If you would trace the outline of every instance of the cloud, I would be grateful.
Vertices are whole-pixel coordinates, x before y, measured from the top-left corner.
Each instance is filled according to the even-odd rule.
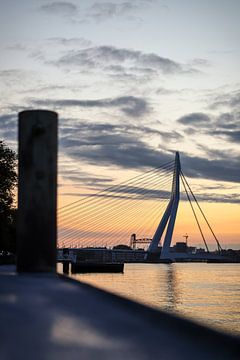
[[[107,178],[103,178],[91,176],[84,174],[84,175],[77,173],[74,176],[71,171],[71,175],[64,174],[67,179],[72,181],[75,182],[74,186],[76,187],[76,181],[78,181],[80,183],[84,183],[88,185],[88,186],[92,186],[92,185],[96,186],[96,184],[100,184],[106,187],[106,184],[110,184],[113,180],[113,179],[109,177]]]
[[[187,114],[179,118],[177,121],[185,126],[184,133],[191,135],[198,134],[200,133],[204,135],[211,135],[211,137],[225,138],[225,140],[230,142],[239,143],[240,137],[240,110],[234,108],[238,106],[238,96],[232,98],[227,103],[234,107],[229,112],[223,112],[218,115],[210,115],[203,113],[193,113]]]
[[[152,189],[148,189],[144,187],[143,188],[135,186],[124,186],[124,185],[120,188],[114,188],[114,187],[109,190],[108,190],[106,194],[103,192],[94,194],[90,194],[74,193],[74,196],[98,197],[99,198],[110,198],[130,200],[130,199],[139,200],[168,200],[170,197],[170,191],[164,190]],[[71,193],[67,193],[64,195],[71,195]],[[169,183],[169,187],[171,187],[171,183]]]
[[[114,188],[110,189],[110,193],[113,197],[121,195],[125,195],[125,198],[129,199],[133,198],[139,200],[149,200],[151,199],[166,200],[170,198],[170,191],[165,190],[155,189],[145,186],[146,187],[136,186],[124,185],[119,188]],[[171,187],[171,180],[168,186],[169,187]],[[156,177],[157,179],[157,174]],[[171,179],[171,174],[170,177]]]
[[[3,114],[1,115],[0,116],[0,137],[5,140],[8,141],[16,140],[17,136],[17,115],[15,114]]]
[[[125,20],[136,21],[138,22],[143,20],[138,14],[140,10],[148,10],[152,3],[156,1],[148,0],[132,0],[130,1],[123,1],[113,2],[107,1],[97,2],[93,3],[90,7],[88,7],[85,13],[85,18],[99,22],[118,18],[122,18]],[[162,5],[162,9],[166,9],[166,6]]]
[[[160,87],[156,89],[155,92],[158,95],[171,95],[180,93],[181,91],[171,89],[163,88],[165,87]]]
[[[47,39],[48,42],[53,43],[57,45],[68,46],[72,46],[77,47],[75,46],[86,47],[91,46],[92,42],[89,40],[82,37],[67,38],[61,37],[53,37]]]
[[[63,128],[61,135],[60,146],[63,152],[66,152],[68,156],[76,160],[81,159],[91,164],[103,166],[112,164],[125,168],[156,167],[163,162],[172,161],[171,154],[161,154],[145,143],[144,138],[148,138],[154,135],[159,137],[160,131],[142,126],[133,126],[129,124],[122,125],[102,124],[95,124],[83,122],[78,122]],[[165,133],[161,135],[167,140],[167,136]],[[161,155],[159,160],[156,154]]]
[[[97,191],[96,193],[88,193],[76,192],[72,193],[66,192],[61,195],[69,195],[73,196],[98,198],[102,200],[107,199],[121,199],[129,200],[134,199],[135,201],[150,200],[167,201],[170,199],[171,191],[171,184],[172,180],[171,173],[169,173],[169,182],[165,184],[163,183],[159,183],[159,188],[157,188],[156,181],[159,175],[156,172],[156,178],[150,181],[147,177],[136,185],[113,185],[104,183],[104,179],[102,180],[98,178],[93,178],[93,182],[90,183],[91,189]],[[217,189],[224,189],[223,185],[216,187],[213,186],[206,188],[210,193],[202,192],[203,189],[192,189],[197,200],[201,202],[227,203],[238,204],[240,203],[240,197],[239,193],[222,194],[220,193],[213,193],[212,190]],[[181,201],[189,201],[182,185],[181,188]],[[82,181],[88,183],[88,179],[87,178]],[[152,182],[152,186],[148,184]]]
[[[213,185],[201,185],[199,184],[198,186],[194,185],[194,189],[192,189],[195,195],[199,201],[217,202],[230,203],[240,203],[240,199],[239,186],[238,184],[231,186],[228,184],[221,183],[217,183]],[[217,190],[217,191],[221,191],[217,193],[212,192]],[[233,192],[229,193],[230,189]]]
[[[70,146],[78,144],[80,146],[85,145],[118,144],[129,144],[138,143],[139,139],[148,139],[154,136],[159,138],[161,136],[164,140],[169,142],[173,140],[181,141],[181,135],[175,131],[171,132],[159,131],[159,130],[141,125],[132,125],[128,123],[119,125],[115,125],[107,123],[100,123],[98,124],[94,123],[82,122],[78,121],[73,123],[71,121],[68,125],[61,129],[62,139],[65,139],[65,145]]]
[[[108,176],[108,177],[100,175],[96,176],[91,173],[82,170],[75,167],[67,167],[61,166],[60,172],[62,177],[63,181],[66,180],[74,182],[74,186],[75,188],[80,187],[82,188],[84,184],[84,188],[89,187],[94,188],[97,190],[110,186],[114,179],[113,178]]]
[[[191,113],[186,115],[185,115],[178,119],[177,121],[182,124],[185,125],[198,126],[200,123],[200,126],[205,125],[203,126],[208,126],[211,121],[209,116],[203,113]]]
[[[237,156],[233,157],[232,154],[222,153],[221,159],[207,159],[206,157],[190,156],[186,154],[182,154],[181,158],[182,166],[184,172],[187,176],[197,178],[202,178],[216,180],[231,182],[240,182],[240,174],[238,170],[239,164],[239,157]]]
[[[40,10],[48,14],[57,15],[61,15],[66,16],[73,15],[75,14],[77,10],[77,6],[74,4],[70,2],[54,2],[50,3],[40,6]]]
[[[184,66],[168,58],[162,57],[153,53],[144,53],[140,51],[129,49],[119,48],[112,46],[98,46],[94,47],[90,47],[82,50],[70,51],[52,64],[69,68],[76,67],[81,67],[94,69],[99,68],[105,68],[110,65],[112,66],[116,65],[121,66],[126,70],[136,71],[136,68],[143,71],[145,68],[155,70],[167,74],[181,73],[185,71]],[[115,69],[119,72],[119,66]],[[111,70],[114,70],[113,66]]]
[[[199,193],[198,195],[197,193],[197,199],[200,201],[214,202],[214,203],[218,202],[225,203],[239,204],[240,202],[240,198],[239,193],[225,194],[219,194],[215,193],[207,194],[203,194]]]
[[[216,125],[221,128],[226,129],[235,129],[238,127],[239,123],[240,114],[238,114],[238,119],[236,119],[235,115],[236,114],[227,112],[228,113],[223,113],[218,116],[216,120]]]
[[[177,133],[168,133],[142,126],[122,125],[100,124],[77,123],[65,128],[61,135],[60,147],[68,156],[76,161],[80,160],[95,165],[104,166],[113,165],[128,169],[134,169],[155,168],[174,159],[174,152],[167,151],[163,150],[165,144],[173,140],[171,136],[175,139],[181,140],[181,135]],[[186,153],[181,153],[183,171],[188,177],[210,179],[220,181],[240,182],[240,175],[238,170],[239,164],[239,159],[237,155],[230,152],[213,151],[210,153],[206,153],[203,157],[197,156],[192,156]],[[158,149],[152,146],[149,139],[153,139],[154,135],[161,138],[160,146]]]
[[[228,108],[228,111],[220,113],[216,118],[213,125],[211,133],[216,136],[227,139],[228,141],[233,142],[239,144],[240,138],[240,91],[238,90],[228,94],[223,94],[216,97],[215,100],[211,106],[211,108],[216,109],[223,107]]]
[[[158,148],[151,146],[153,137],[161,138],[161,144],[168,144],[171,138],[181,140],[181,135],[176,132],[168,132],[141,125],[135,126],[129,123],[116,125],[107,123],[93,123],[85,121],[79,121],[72,119],[61,119],[60,126],[60,151],[76,164],[83,162],[99,166],[115,166],[127,169],[138,169],[142,170],[153,167],[157,167],[166,162],[174,159],[174,152],[163,151],[163,147]],[[205,156],[193,156],[182,153],[181,156],[182,167],[184,172],[188,177],[209,179],[217,181],[228,181],[239,183],[240,179],[239,169],[239,157],[235,154],[228,151],[223,151],[216,149],[208,149],[204,146],[205,152]],[[86,186],[99,190],[112,183],[110,178],[97,178],[90,174],[84,174],[80,172],[69,171],[62,169],[61,174],[64,178],[72,181],[76,184],[82,183]],[[233,192],[226,195],[214,193],[209,194],[200,192],[196,194],[200,201],[235,203],[240,203],[238,194]],[[3,115],[0,116],[1,129],[1,133],[5,138],[16,139],[16,114]],[[227,115],[223,112],[223,116],[217,116],[215,120],[222,126],[224,119],[231,121],[237,120],[232,116]],[[222,133],[216,136],[231,136],[236,132],[222,128]],[[145,195],[147,199],[161,194],[151,192]],[[127,196],[131,189],[127,189],[120,196]]]
[[[6,70],[0,70],[0,78],[1,82],[9,88],[9,86],[15,86],[17,82],[18,83],[22,83],[25,82],[26,84],[26,79],[31,78],[32,72],[26,70],[18,69],[8,69]]]
[[[196,58],[194,59],[190,62],[192,66],[203,67],[207,67],[211,66],[211,62],[208,60],[200,58]]]
[[[111,138],[115,142],[105,143],[79,148],[75,142],[76,148],[69,148],[68,155],[73,158],[77,159],[81,159],[95,165],[116,165],[125,168],[146,168],[157,167],[166,162],[173,160],[173,155],[163,151],[154,149],[142,141],[133,138],[129,142],[129,138],[124,141],[116,135]],[[240,182],[240,175],[238,169],[239,163],[238,158],[233,159],[230,157],[226,160],[209,160],[205,158],[190,156],[182,153],[182,165],[185,173],[188,176],[196,178],[201,178],[224,181],[236,182]]]
[[[238,144],[240,143],[240,129],[238,130],[229,131],[227,130],[216,130],[212,132],[213,135],[222,136],[227,138],[232,142],[234,142]]]
[[[113,19],[117,19],[130,21],[138,24],[143,22],[143,19],[138,14],[140,10],[148,10],[151,4],[155,2],[151,0],[132,0],[130,1],[100,1],[93,3],[90,6],[88,2],[81,4],[81,11],[79,11],[78,6],[71,2],[59,1],[52,2],[48,4],[40,6],[39,9],[46,14],[61,16],[63,16],[69,20],[74,24],[85,24],[93,21],[97,23]],[[166,10],[166,6],[162,4],[162,8]]]
[[[100,21],[108,19],[114,17],[119,17],[121,16],[130,14],[134,12],[139,9],[139,5],[138,5],[134,2],[130,2],[124,1],[126,2],[118,3],[108,2],[98,3],[94,3],[88,10],[88,16],[95,19],[95,20]]]
[[[221,94],[215,97],[214,101],[211,103],[209,107],[212,109],[217,109],[223,107],[227,107],[231,109],[238,109],[239,111],[240,105],[240,91],[238,90],[237,90],[230,93],[227,93]]]
[[[63,99],[53,100],[55,99],[37,100],[33,100],[31,101],[34,105],[50,107],[72,107],[95,108],[119,108],[125,115],[133,117],[140,117],[145,115],[150,112],[149,106],[146,100],[142,98],[131,96],[123,96],[121,97],[105,99],[89,100]]]
[[[20,43],[15,43],[15,44],[8,46],[4,49],[9,50],[18,51],[22,51],[26,50],[26,46]]]
[[[237,93],[237,94],[233,96],[230,100],[230,106],[235,107],[239,107],[240,105],[240,92]]]
[[[2,114],[4,115],[0,115],[0,121],[2,126],[7,127],[11,127],[16,117],[16,115],[12,114]]]
[[[68,160],[74,160],[75,164],[82,162],[98,166],[107,166],[111,165],[127,169],[141,169],[141,170],[158,167],[164,163],[174,160],[174,152],[167,151],[163,150],[165,144],[169,144],[169,142],[176,139],[181,140],[181,135],[177,132],[167,132],[152,128],[140,125],[136,126],[129,124],[123,124],[115,125],[107,123],[102,123],[96,124],[84,121],[77,121],[73,119],[66,120],[62,119],[60,126],[60,151]],[[181,154],[182,169],[186,176],[195,178],[199,178],[239,183],[240,182],[239,163],[239,155],[228,150],[224,151],[216,149],[209,149],[205,147],[205,156],[192,156],[186,153]],[[102,187],[112,180],[108,178],[103,178],[97,181],[93,175],[79,172],[75,172],[62,166],[60,172],[63,177],[75,182],[84,182],[87,186]],[[0,116],[2,138],[16,140],[17,120],[15,114],[10,114]],[[151,146],[152,138],[161,138],[160,148]],[[232,202],[238,202],[236,200],[225,197],[223,201]],[[217,196],[214,195],[217,201]]]

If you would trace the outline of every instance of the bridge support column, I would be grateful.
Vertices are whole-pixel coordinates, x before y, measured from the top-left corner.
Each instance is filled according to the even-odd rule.
[[[180,196],[180,162],[179,153],[177,152],[176,154],[175,165],[173,182],[172,197],[173,198],[172,203],[170,216],[166,233],[161,253],[161,259],[169,259],[171,258],[170,249],[171,242],[175,223],[178,207]]]
[[[148,249],[148,253],[147,258],[149,259],[153,258],[158,251],[158,247],[164,231],[167,225],[167,229],[163,245],[161,255],[161,259],[170,259],[170,247],[177,213],[180,195],[180,180],[179,182],[180,174],[180,170],[181,170],[179,153],[176,151],[174,171],[173,175],[172,190],[170,200],[162,218],[154,235],[151,243]]]

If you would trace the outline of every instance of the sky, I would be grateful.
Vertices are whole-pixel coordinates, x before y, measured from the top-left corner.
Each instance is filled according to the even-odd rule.
[[[92,1],[0,0],[0,45],[1,49],[0,68],[1,92],[0,117],[0,135],[10,147],[17,148],[17,112],[27,109],[46,109],[58,111],[59,118],[59,207],[77,200],[80,194],[90,191],[94,192],[142,173],[174,159],[175,150],[180,152],[182,169],[198,198],[203,201],[203,207],[223,246],[240,248],[240,194],[239,147],[240,133],[240,77],[239,72],[240,54],[239,49],[240,27],[239,22],[240,4],[238,0],[218,0],[208,1],[172,0]],[[200,244],[199,236],[191,222],[189,212],[183,201],[176,225],[176,240],[182,240],[182,234],[189,233],[189,242]]]

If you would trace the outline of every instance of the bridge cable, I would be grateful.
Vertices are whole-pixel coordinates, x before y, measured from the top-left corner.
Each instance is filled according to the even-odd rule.
[[[127,229],[123,229],[122,231],[122,235],[118,235],[117,241],[118,239],[118,243],[121,238],[126,238],[126,234],[130,234],[130,230],[131,230],[131,233],[136,233],[136,226],[134,230],[130,229],[132,229],[134,225],[135,219],[131,217],[131,220]],[[115,226],[114,224],[109,227],[103,230],[107,233],[107,237],[105,234],[100,236],[101,237],[97,237],[98,242],[103,239],[103,237],[113,238],[113,235],[116,239],[116,235],[114,235]],[[159,203],[153,207],[152,206],[152,211],[148,213],[147,219],[152,217],[153,212],[158,214],[159,217]],[[118,221],[118,225],[124,224],[126,223],[126,219],[125,217],[121,217],[121,221]],[[136,210],[134,215],[144,212],[141,210],[144,208],[139,208],[141,209],[137,211]],[[117,243],[114,241],[109,241],[108,239],[108,245],[115,243]],[[71,234],[69,236],[70,240],[66,242],[68,243],[72,243]],[[140,233],[140,229],[137,229],[137,233]],[[163,208],[163,205],[166,205],[161,203],[161,208]],[[82,236],[81,238],[81,242],[83,240]],[[156,216],[153,217],[156,218]],[[110,219],[113,220],[115,219]]]
[[[182,171],[181,170],[181,175],[182,175],[191,193],[199,209],[207,224],[216,242],[218,247],[218,251],[221,252],[222,248],[219,241],[216,236],[213,230],[204,213],[199,204],[199,203],[191,189],[189,184],[186,179]]]
[[[126,210],[130,209],[128,208],[133,208],[135,205],[136,201],[140,203],[139,204],[147,200],[143,199],[139,200],[140,199],[136,199],[134,202],[132,199],[131,203],[126,205],[126,201],[125,204],[122,206],[121,204],[122,209],[123,210],[119,211],[119,204],[117,204],[118,208],[118,213],[116,214],[115,215],[113,211],[112,213],[112,207],[111,210],[111,217],[110,215],[111,220],[114,220],[115,218],[119,218],[122,213],[126,214]],[[103,218],[96,217],[96,213],[94,218],[97,222],[97,220],[102,220],[106,217],[109,222],[109,210],[107,210],[105,215]],[[78,234],[79,230],[69,230],[69,233],[72,233],[72,236],[74,232]],[[87,222],[87,221],[84,222],[87,226],[89,221],[92,224],[93,219],[92,218]],[[66,233],[62,238],[61,240],[65,239],[65,238],[69,236]],[[97,223],[95,227],[92,227],[92,230],[96,230],[94,229],[98,227]],[[101,214],[102,216],[102,211]]]
[[[140,201],[139,196],[141,193],[144,196],[150,192],[156,189],[156,187],[149,189],[146,190],[132,187],[131,191],[130,192],[128,188],[128,193],[132,194],[136,197],[130,196],[132,197],[124,197],[122,201],[131,200],[143,202],[147,199],[142,198]],[[65,230],[65,235],[61,238],[60,242],[63,243],[67,241],[68,242],[73,242],[73,239],[80,236],[76,233],[79,233],[79,230],[69,230],[66,232]],[[129,180],[127,183],[138,183],[141,181],[138,179],[143,179],[145,176],[144,183],[151,183],[151,185],[155,184],[155,181],[147,179],[147,182],[146,179],[146,172],[144,175],[138,176],[134,178]],[[110,191],[108,191],[110,194],[114,192],[114,190],[116,194],[124,192],[124,186],[126,189],[126,182],[121,184],[123,184],[124,185],[116,186],[116,185],[109,188]],[[157,175],[158,174],[154,174],[150,175],[150,174],[160,170],[160,168],[152,170],[151,170],[147,172],[149,176],[149,178]],[[106,189],[105,189],[94,195],[97,196],[100,194],[104,194],[103,199],[104,200],[106,200],[106,193],[107,193]],[[80,202],[80,200],[89,200],[87,199],[81,199],[73,203],[67,205],[69,210],[71,211],[71,209],[69,209],[72,205]],[[170,170],[170,163],[174,163],[175,162],[170,162],[164,166],[166,167],[165,172]],[[164,181],[164,177],[166,179],[166,173],[164,174],[160,174],[163,178],[161,181],[163,185],[166,180]],[[93,215],[97,222],[99,220],[103,220],[100,218],[96,217],[96,214]],[[117,196],[114,196],[113,201],[117,202],[116,201],[116,198],[120,199],[118,194]],[[63,214],[63,218],[67,218],[71,214],[65,214],[65,217]],[[115,218],[114,214],[112,213],[111,221],[112,220],[116,219]],[[125,213],[127,209],[126,210],[125,201],[123,212]],[[109,221],[109,215],[108,215],[105,210],[106,216],[105,214],[105,219],[107,216]],[[70,220],[72,220],[69,225],[74,223],[73,219]],[[98,210],[101,211],[101,215],[103,214],[102,209]],[[84,238],[88,237],[90,235],[85,235]],[[115,216],[119,218],[119,213]],[[97,199],[95,198],[94,200],[98,200],[99,203],[99,198]],[[159,178],[158,180],[158,187],[159,185]],[[89,201],[85,201],[84,203],[88,202],[89,204]],[[95,207],[94,203],[91,205]],[[91,217],[91,224],[93,219]],[[168,165],[169,169],[166,169]],[[119,189],[118,192],[115,190]],[[75,204],[74,208],[77,207]],[[161,168],[163,171],[163,166]],[[119,203],[117,205],[119,208]],[[76,211],[75,212],[75,213],[79,211],[80,210]],[[90,211],[91,213],[91,208]],[[102,238],[101,236],[100,239]]]
[[[128,217],[128,221],[130,220],[129,226],[125,229],[121,231],[124,232],[118,239],[118,240],[121,239],[126,236],[125,233],[127,233],[129,234],[131,229],[132,229],[134,225],[134,230],[130,233],[140,233],[144,230],[141,230],[147,225],[143,223],[141,227],[137,229],[135,224],[136,220],[136,215],[142,215],[144,210],[142,206],[141,208],[134,212],[134,214],[135,216],[130,219]],[[148,219],[152,218],[152,214],[155,213],[156,209],[159,205],[158,203],[157,206],[154,206],[145,218],[145,222],[148,222]],[[126,218],[124,217],[122,217],[120,222],[118,222],[118,225],[121,225],[126,223]],[[114,225],[111,226],[111,227],[107,229],[107,232],[113,233],[114,231]],[[166,204],[162,204],[161,202],[161,207],[162,207]]]
[[[174,163],[174,161],[170,161],[166,163],[165,163],[161,166],[154,169],[148,171],[143,174],[138,175],[132,178],[125,182],[123,182],[117,185],[113,185],[109,187],[99,191],[96,195],[107,192],[111,192],[112,189],[124,186],[128,183],[131,183],[135,181],[133,180],[146,176],[146,174],[157,171],[162,169],[170,172],[170,168]],[[80,199],[72,203],[66,205],[58,209],[59,212],[66,211],[63,209],[65,209],[77,203],[81,202],[86,199]]]
[[[196,221],[200,232],[206,248],[208,253],[209,253],[209,251],[208,246],[203,233],[199,222],[195,211],[190,198],[185,184],[184,179],[181,173],[180,174],[184,187],[188,200],[190,204]]]
[[[90,217],[88,216],[93,215],[95,219],[99,212],[102,216],[106,213],[108,213],[108,208],[103,209],[102,210],[102,206],[107,205],[109,207],[109,203],[113,203],[112,206],[111,210],[112,212],[115,207],[118,207],[120,202],[126,202],[130,200],[134,201],[138,201],[145,200],[143,197],[147,194],[152,191],[160,191],[162,190],[157,190],[159,183],[157,183],[157,187],[153,187],[153,183],[152,184],[152,189],[147,191],[142,189],[134,190],[135,197],[122,197],[122,199],[116,196],[114,199],[110,199],[107,204],[103,202],[97,204],[92,208],[82,209],[77,211],[71,218],[72,219],[64,218],[60,219],[62,224],[63,222],[65,226],[67,226],[72,225],[78,221],[80,215],[79,212],[85,210],[81,217],[81,223],[83,224],[86,220]],[[104,198],[105,202],[107,201],[106,197],[105,199]],[[74,218],[76,218],[77,217],[76,221]],[[156,184],[156,180],[155,182],[154,184]],[[167,184],[166,182],[165,185]]]
[[[141,200],[137,197],[137,198],[133,200],[126,206],[127,203],[125,199],[124,200],[125,204],[124,205],[120,204],[122,209],[119,214],[119,202],[117,204],[117,208],[118,212],[115,217],[114,215],[115,215],[113,211],[112,212],[113,207],[111,207],[111,218],[113,219],[116,217],[120,218],[119,217],[122,212],[124,212],[125,215],[127,209],[125,208],[131,208],[135,206],[136,201],[140,203],[144,201],[146,201],[146,199],[142,198]],[[97,214],[93,214],[96,221],[98,220],[102,220],[106,217],[109,222],[109,209],[107,209],[104,211],[101,209],[97,211]],[[61,240],[63,240],[68,237],[68,234],[71,233],[71,235],[72,235],[79,232],[79,230],[67,230],[67,234],[65,230],[65,234],[62,236]],[[91,220],[86,220],[80,225],[84,224],[88,225],[88,224],[90,221],[92,225],[93,218],[89,219]],[[135,195],[138,196],[142,193],[146,193],[149,191],[141,189],[141,192],[139,189],[139,194],[137,194]],[[99,218],[99,212],[101,216],[105,213],[105,215],[101,218]],[[92,227],[92,230],[96,229]],[[122,202],[123,202],[123,200],[119,200]],[[98,227],[98,225],[95,226]]]
[[[100,202],[106,200],[106,195],[101,198],[96,198],[97,205],[94,202],[94,204],[90,204],[85,212],[85,214],[90,212],[92,210],[92,206],[95,210],[97,206],[101,206]],[[160,183],[159,183],[159,179],[156,180],[156,178],[149,181],[149,180],[144,182],[145,185],[150,183],[152,185],[157,183],[162,185],[166,184],[169,180],[165,179],[162,179]],[[130,191],[129,189],[129,194],[133,193],[134,194],[137,196],[138,192],[140,194],[145,191],[145,192],[147,191],[143,188],[140,188],[132,187]],[[112,202],[116,202],[117,201],[115,200],[120,198],[120,195],[114,195],[116,196],[111,195],[110,194],[111,198],[108,202],[108,204]],[[80,208],[81,209],[75,210],[73,215],[71,215],[71,220],[69,221],[72,221],[74,217],[76,217],[79,212],[85,210]],[[63,220],[66,221],[69,217],[70,219],[70,214],[66,215],[68,216],[63,215],[60,219],[62,222]],[[122,196],[122,199],[127,200],[135,198],[133,196],[131,197]],[[148,192],[149,192],[153,189],[149,189]],[[126,189],[128,188],[122,190],[123,193],[123,190],[128,190]]]
[[[98,205],[100,200],[105,200],[108,195],[104,194],[99,195],[99,193],[95,194],[92,194],[88,195],[85,196],[91,197],[92,202],[89,207],[89,202],[86,201],[84,204],[82,203],[78,205],[73,206],[71,209],[68,209],[69,212],[64,214],[59,214],[61,217],[61,219],[66,219],[72,216],[73,211],[74,213],[73,217],[76,217],[77,213],[80,211],[82,206],[88,205],[88,210],[91,206],[95,207],[95,203],[96,201]],[[152,182],[149,179],[151,178],[155,177],[158,174],[153,174],[151,175],[150,175],[148,180],[144,179],[144,182],[141,183],[146,185]],[[162,183],[166,182],[168,178],[165,174],[164,177],[161,175],[162,179],[161,180]],[[110,193],[109,191],[109,197],[112,197],[112,202],[113,200],[114,202],[117,197],[118,196],[113,197],[112,192]],[[122,190],[118,192],[122,192],[123,193],[125,189],[127,189],[128,188],[124,185],[125,186],[121,186]],[[133,190],[135,190],[139,188],[136,188],[132,187]],[[117,193],[117,191],[115,189],[114,190],[116,195]],[[134,183],[136,184],[140,183],[138,182]],[[92,197],[93,195],[94,197],[93,199]],[[110,203],[111,201],[111,200],[109,201]]]

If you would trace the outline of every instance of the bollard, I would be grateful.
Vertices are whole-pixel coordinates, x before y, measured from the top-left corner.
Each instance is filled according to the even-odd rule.
[[[56,272],[56,221],[57,175],[57,132],[58,120],[56,112],[41,110],[30,110],[19,113],[19,168],[18,201],[17,236],[17,272]]]
[[[63,262],[63,273],[65,274],[69,274],[69,264],[70,266],[69,262]]]

